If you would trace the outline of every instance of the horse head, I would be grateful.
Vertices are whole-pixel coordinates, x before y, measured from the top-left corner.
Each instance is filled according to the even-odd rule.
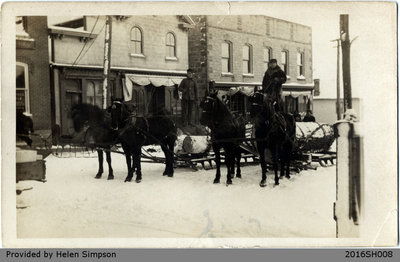
[[[71,114],[73,123],[73,125],[75,132],[80,132],[87,124],[88,126],[89,118],[89,114],[87,114],[87,108],[82,104],[78,104],[74,106],[73,106],[71,110]]]
[[[248,100],[251,104],[250,109],[250,117],[253,118],[257,117],[262,111],[264,104],[264,99],[265,101],[264,94],[260,92],[256,92],[251,96],[250,96]]]
[[[250,116],[253,120],[254,122],[259,124],[268,126],[269,128],[273,128],[274,119],[277,114],[275,108],[276,101],[275,101],[266,95],[260,92],[255,92],[249,99],[250,104],[251,102],[250,111]]]
[[[112,129],[117,130],[124,127],[129,119],[131,110],[128,107],[128,105],[116,99],[108,109],[107,111],[110,113],[111,117],[111,125]]]
[[[92,126],[101,125],[105,122],[104,113],[99,107],[89,104],[78,104],[73,106],[71,110],[71,114],[73,122],[73,125],[75,132],[80,132],[86,126]]]
[[[205,98],[201,101],[200,106],[202,109],[202,113],[200,119],[200,123],[203,125],[208,126],[216,115],[215,114],[217,113],[218,109],[218,103],[219,99],[217,95],[218,95],[218,91],[210,93],[209,94],[205,96]]]

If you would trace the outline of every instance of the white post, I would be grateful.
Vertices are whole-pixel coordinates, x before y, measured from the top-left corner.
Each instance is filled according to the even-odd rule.
[[[361,212],[362,196],[362,179],[363,171],[362,166],[363,162],[362,155],[362,140],[359,131],[359,123],[354,121],[355,115],[350,108],[345,114],[346,118],[345,120],[339,121],[335,124],[335,133],[337,144],[337,159],[336,182],[336,201],[334,207],[334,217],[336,221],[337,237],[359,237],[359,227]]]
[[[111,60],[111,45],[112,25],[112,18],[111,16],[107,16],[106,21],[105,35],[104,54],[104,65],[103,78],[104,76],[103,85],[103,109],[107,109],[107,97],[108,89],[110,81],[109,76],[110,78]]]

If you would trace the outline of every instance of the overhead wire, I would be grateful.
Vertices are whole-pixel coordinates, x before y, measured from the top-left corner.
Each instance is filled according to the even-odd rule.
[[[86,54],[90,49],[94,43],[97,39],[98,35],[100,35],[104,29],[106,24],[105,22],[102,28],[101,28],[99,32],[93,40],[90,45],[85,51],[82,55],[78,60],[76,63],[78,64],[80,61]]]
[[[76,65],[77,62],[82,53],[86,46],[88,42],[89,41],[85,41],[85,43],[82,48],[80,52],[73,63],[72,64],[72,68],[75,64]],[[90,33],[88,37],[90,40],[91,35],[92,35],[94,30],[96,26],[100,16],[97,16],[97,18]]]

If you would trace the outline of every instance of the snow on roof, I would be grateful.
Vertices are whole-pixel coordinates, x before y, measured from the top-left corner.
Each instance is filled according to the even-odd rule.
[[[53,31],[58,31],[69,32],[86,33],[90,34],[90,32],[82,29],[78,29],[65,27],[55,26],[49,26],[48,28]]]

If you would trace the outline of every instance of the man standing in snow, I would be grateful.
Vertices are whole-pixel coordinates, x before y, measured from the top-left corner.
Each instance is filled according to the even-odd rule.
[[[194,80],[193,79],[193,73],[192,69],[188,69],[187,72],[187,78],[183,79],[178,88],[178,90],[182,92],[182,103],[181,101],[182,109],[182,121],[184,126],[188,125],[193,125],[192,120],[191,122],[192,116],[193,105],[197,105],[198,99],[198,93],[197,86]]]
[[[282,110],[281,101],[282,84],[286,82],[287,79],[286,74],[277,64],[277,60],[275,59],[271,59],[269,63],[269,67],[265,73],[262,84],[264,94],[265,92],[269,98],[276,102],[276,106],[275,107],[277,111],[278,111]]]

